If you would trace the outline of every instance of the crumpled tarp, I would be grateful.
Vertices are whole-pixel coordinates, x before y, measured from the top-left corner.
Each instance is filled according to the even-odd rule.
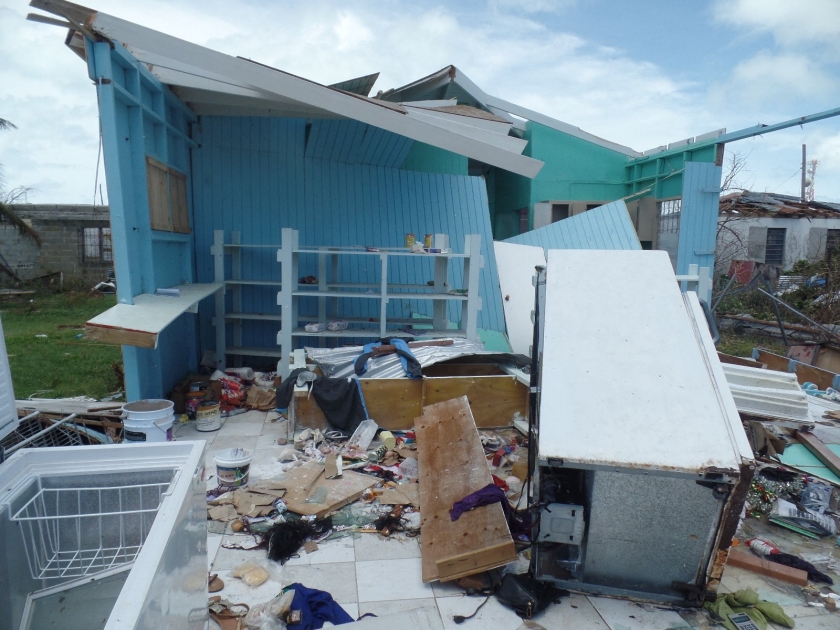
[[[354,362],[363,352],[363,346],[350,346],[338,348],[321,348],[305,347],[308,359],[314,362],[326,376],[334,378],[351,377],[355,375]],[[486,351],[481,344],[462,339],[453,339],[453,344],[448,346],[426,346],[409,348],[422,367],[464,356],[477,355],[499,355],[498,352]],[[399,355],[394,353],[369,359],[366,371],[363,378],[405,378],[406,374],[401,364]]]
[[[787,615],[779,604],[764,600],[760,600],[756,592],[745,588],[734,593],[724,594],[719,594],[715,602],[706,602],[704,608],[710,612],[713,619],[723,625],[729,630],[738,630],[735,624],[731,622],[728,615],[735,612],[745,612],[755,624],[762,630],[766,630],[768,626],[768,620],[776,624],[789,628],[795,628],[795,622]]]

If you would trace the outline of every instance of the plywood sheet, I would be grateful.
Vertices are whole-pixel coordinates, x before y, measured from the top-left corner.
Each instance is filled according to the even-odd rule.
[[[528,387],[520,383],[514,376],[497,376],[455,377],[427,378],[424,406],[432,405],[444,401],[464,396],[468,397],[468,403],[477,426],[483,428],[509,426],[516,412],[527,418],[528,411]]]
[[[533,338],[533,323],[530,316],[535,304],[535,289],[531,280],[535,274],[535,266],[545,266],[546,262],[543,248],[534,246],[494,241],[494,246],[508,338],[513,352],[529,356]]]
[[[816,384],[821,391],[833,386],[835,374],[822,369],[801,363],[795,363],[795,372],[800,385],[809,382]]]
[[[455,502],[489,484],[492,480],[466,396],[424,407],[424,414],[415,420],[415,430],[417,434],[420,487],[422,551],[422,578],[425,583],[436,580],[446,581],[477,573],[512,562],[517,558],[512,538],[500,503],[484,506],[463,514],[457,521],[451,521],[449,511]]]
[[[362,389],[369,415],[381,427],[389,430],[400,429],[410,429],[414,419],[422,413],[423,382],[419,379],[406,379],[361,379]]]
[[[112,343],[152,348],[156,347],[159,333],[184,312],[193,308],[199,301],[223,289],[224,285],[220,283],[206,283],[202,284],[184,284],[171,288],[180,290],[179,297],[153,294],[144,294],[133,297],[133,304],[118,304],[90,320],[86,324],[86,334],[92,338]]]
[[[290,470],[283,479],[277,481],[276,486],[285,488],[287,494],[283,497],[289,511],[303,515],[313,515],[321,519],[328,513],[338,509],[358,499],[366,489],[376,484],[380,480],[376,477],[345,470],[340,478],[326,479],[323,474],[324,466],[307,465]],[[319,488],[325,488],[327,493],[324,503],[307,503],[306,499],[316,493]]]
[[[757,361],[766,365],[768,369],[777,371],[788,372],[790,361],[788,358],[758,349],[754,350],[755,358]]]

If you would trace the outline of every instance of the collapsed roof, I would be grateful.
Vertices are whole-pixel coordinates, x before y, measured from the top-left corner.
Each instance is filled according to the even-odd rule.
[[[420,103],[396,103],[366,96],[376,77],[370,75],[327,86],[254,61],[221,53],[86,7],[60,0],[31,0],[31,6],[65,18],[66,22],[36,15],[31,19],[69,28],[66,45],[86,59],[86,38],[93,41],[105,40],[124,47],[133,57],[147,66],[151,73],[199,115],[352,119],[531,178],[540,171],[542,162],[522,154],[528,142],[509,133],[513,124],[509,118],[485,114],[473,108],[463,108],[452,102]]]
[[[797,197],[773,193],[763,193],[744,191],[724,196],[720,200],[720,214],[737,215],[752,217],[809,218],[840,218],[840,204],[811,201],[803,201]]]

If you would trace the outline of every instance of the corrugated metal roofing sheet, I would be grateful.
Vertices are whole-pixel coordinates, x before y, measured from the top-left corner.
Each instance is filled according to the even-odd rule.
[[[358,94],[364,96],[368,97],[380,73],[375,73],[352,79],[343,81],[329,85],[328,87]]]
[[[504,242],[538,246],[546,250],[555,249],[597,249],[620,250],[640,250],[641,246],[624,201],[618,200],[583,213],[507,239]]]

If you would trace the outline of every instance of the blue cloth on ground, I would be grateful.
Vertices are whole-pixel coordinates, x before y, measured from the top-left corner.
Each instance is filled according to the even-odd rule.
[[[330,594],[326,592],[308,588],[298,583],[292,583],[286,590],[293,589],[295,594],[292,602],[291,609],[301,611],[301,622],[292,626],[295,630],[319,630],[328,621],[335,625],[351,623],[355,620],[339,605],[335,602]]]

